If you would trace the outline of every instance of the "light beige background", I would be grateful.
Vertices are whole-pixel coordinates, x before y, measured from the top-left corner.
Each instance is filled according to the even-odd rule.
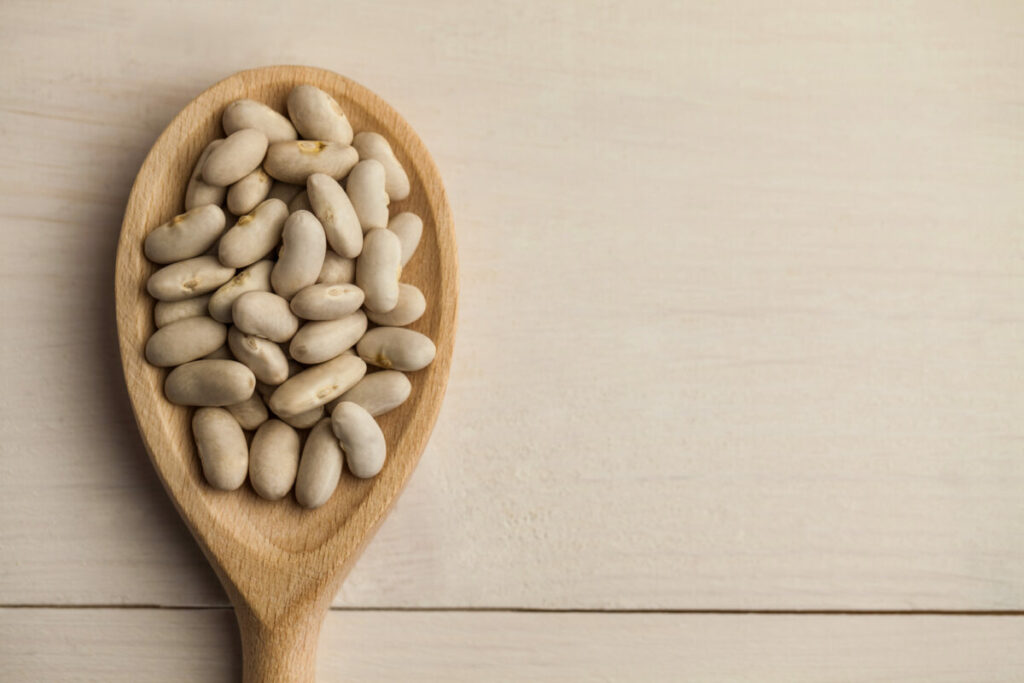
[[[1024,615],[1024,4],[1016,2],[391,2],[4,2],[0,3],[0,374],[0,676],[3,680],[236,681],[237,638],[224,595],[157,482],[134,428],[113,343],[113,248],[131,181],[149,147],[177,111],[206,86],[239,69],[274,63],[305,63],[337,70],[378,92],[410,121],[431,149],[446,181],[456,218],[462,274],[460,327],[449,393],[431,444],[406,493],[338,596],[320,643],[323,680],[596,681],[1022,681]]]

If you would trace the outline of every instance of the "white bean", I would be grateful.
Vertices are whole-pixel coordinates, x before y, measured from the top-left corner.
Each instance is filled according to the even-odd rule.
[[[273,181],[261,168],[257,168],[229,187],[227,195],[227,207],[234,215],[243,215],[250,212],[268,197]]]
[[[376,228],[386,228],[388,223],[388,211],[389,199],[385,189],[385,168],[379,161],[368,159],[358,163],[351,169],[346,182],[346,191],[364,232]]]
[[[343,455],[339,442],[333,433],[331,419],[323,419],[316,424],[308,436],[301,455],[295,486],[296,501],[302,506],[309,509],[317,508],[328,501],[336,489],[343,467]]]
[[[304,365],[293,359],[289,358],[289,377],[295,376],[297,374],[305,370],[306,368]]]
[[[324,173],[336,179],[345,177],[358,161],[358,153],[350,146],[337,142],[313,140],[298,140],[300,141],[279,142],[269,146],[264,163],[264,168],[268,174],[277,180],[294,184],[304,184],[309,176],[315,173]]]
[[[263,399],[266,404],[270,397],[276,389],[278,385],[272,385],[257,381],[254,393],[258,393]]]
[[[423,223],[419,216],[410,212],[404,212],[392,217],[388,224],[388,228],[398,236],[401,243],[401,263],[403,267],[410,261],[416,250],[422,235]]]
[[[176,321],[187,318],[206,315],[211,295],[205,295],[197,297],[175,301],[157,301],[154,308],[154,319],[156,327],[160,328]]]
[[[202,357],[202,359],[209,360],[236,360],[226,343],[211,352]]]
[[[160,328],[150,336],[146,344],[145,355],[148,362],[159,367],[171,367],[202,358],[223,346],[227,335],[226,326],[208,317],[203,316],[183,319]]]
[[[268,411],[259,393],[254,392],[252,396],[239,403],[226,406],[227,410],[229,410],[243,429],[249,430],[253,430],[257,428],[268,419],[269,415]]]
[[[310,175],[307,181],[307,197],[313,211],[322,224],[331,248],[340,255],[347,258],[353,258],[359,254],[362,248],[363,234],[359,219],[347,194],[337,181],[325,174]]]
[[[328,410],[333,410],[337,403],[344,402],[350,402],[358,404],[375,417],[387,413],[402,404],[409,396],[411,392],[411,381],[401,372],[390,370],[385,370],[368,374],[354,386],[335,401],[333,405],[328,405]]]
[[[399,293],[399,279],[401,272],[401,244],[396,234],[386,229],[373,229],[365,235],[363,250],[356,262],[356,285],[364,291],[365,299],[364,305],[370,312],[385,313],[397,307]]]
[[[256,392],[260,394],[269,407],[269,400],[271,396],[281,383],[273,384],[265,383],[257,380],[256,387]],[[291,359],[287,359],[288,371],[286,379],[291,377],[306,369],[302,365]]]
[[[410,181],[405,171],[398,160],[386,138],[375,132],[361,132],[354,136],[353,145],[359,153],[360,159],[374,159],[382,164],[386,173],[385,188],[390,199],[398,201],[407,198],[410,192]]]
[[[315,284],[306,287],[298,292],[290,301],[291,310],[299,317],[308,320],[334,320],[355,312],[363,305],[364,295],[361,289],[351,284]]]
[[[287,99],[287,109],[296,129],[304,138],[315,140],[336,141],[347,145],[353,141],[353,130],[344,112],[338,103],[331,95],[311,85],[299,85],[292,90]]]
[[[205,407],[197,410],[192,418],[192,427],[205,478],[213,488],[228,491],[235,490],[243,484],[248,470],[248,450],[245,437],[241,427],[232,415],[225,408]]]
[[[236,327],[232,327],[227,335],[228,345],[235,358],[251,370],[258,381],[271,385],[277,385],[282,383],[289,377],[289,369],[288,360],[283,351],[278,344],[263,338],[245,334]]]
[[[300,439],[295,429],[279,420],[271,419],[263,423],[256,431],[249,452],[249,476],[251,484],[258,495],[267,500],[277,500],[285,496],[291,489],[295,481],[299,461]]]
[[[255,376],[244,364],[229,360],[197,360],[179,366],[170,372],[165,381],[165,394],[172,403],[182,405],[205,406],[225,406],[241,402],[251,396],[255,387]]]
[[[271,281],[274,291],[288,300],[301,289],[315,283],[323,266],[327,245],[324,228],[313,214],[307,211],[299,211],[290,215],[285,224],[282,235],[283,244],[279,253],[277,262],[271,274]]]
[[[279,242],[284,223],[289,213],[286,205],[279,199],[267,199],[258,205],[252,213],[239,217],[235,225],[226,232],[220,240],[218,254],[223,264],[236,268],[248,266],[261,259],[273,250]]]
[[[290,213],[293,213],[300,210],[313,211],[306,189],[301,189],[288,203],[288,209]]]
[[[344,393],[363,377],[367,365],[359,358],[352,354],[345,353],[327,362],[305,370],[290,378],[275,390],[269,400],[269,408],[281,417],[291,417],[325,404]]]
[[[294,127],[287,117],[260,102],[249,99],[241,99],[228,104],[221,119],[225,133],[229,135],[237,131],[248,128],[259,130],[264,133],[270,143],[297,139],[298,135]]]
[[[267,198],[276,198],[281,200],[287,204],[291,202],[298,194],[304,190],[302,186],[278,181],[274,181]]]
[[[226,186],[247,176],[257,168],[265,155],[267,146],[266,135],[254,128],[245,128],[232,133],[224,138],[224,143],[217,146],[203,164],[203,180],[213,185]]]
[[[236,327],[243,332],[280,343],[287,341],[293,336],[298,328],[299,320],[290,310],[287,300],[271,292],[251,291],[243,294],[235,300],[232,306],[232,318]]]
[[[168,265],[154,272],[147,282],[147,290],[151,296],[162,301],[178,301],[187,299],[213,291],[229,280],[235,273],[233,268],[223,266],[216,257],[207,255],[189,259]]]
[[[324,417],[324,406],[318,406],[312,409],[296,415],[288,417],[282,417],[281,419],[296,429],[306,429],[311,427]]]
[[[267,151],[268,143],[266,135],[258,130],[249,128],[237,131],[225,138],[224,142],[211,152],[203,166],[202,179],[210,185],[227,186],[240,180],[258,167]]]
[[[144,251],[147,258],[155,263],[164,264],[175,262],[201,255],[214,243],[224,230],[226,220],[223,210],[216,205],[208,204],[197,207],[175,217],[154,229],[147,236],[144,243]]]
[[[356,349],[359,356],[368,363],[382,368],[399,370],[408,372],[420,370],[432,362],[436,353],[436,348],[432,340],[419,332],[399,327],[377,327],[367,332],[358,343]]]
[[[207,204],[219,205],[223,202],[227,189],[224,187],[207,184],[202,178],[203,167],[211,152],[224,143],[224,139],[217,139],[206,145],[195,166],[186,189],[184,204],[186,211]]]
[[[333,410],[331,416],[332,429],[337,437],[345,454],[349,471],[355,476],[361,478],[369,478],[379,473],[384,464],[386,456],[386,442],[382,431],[373,416],[360,405],[350,402],[341,402]]]
[[[420,290],[413,285],[405,283],[399,283],[398,303],[392,310],[386,313],[367,312],[367,316],[373,323],[383,326],[393,326],[398,327],[408,325],[419,319],[424,313],[426,309],[426,299]]]
[[[304,364],[317,364],[334,358],[355,345],[367,330],[367,316],[360,310],[346,316],[333,320],[307,322],[296,333],[289,344],[289,352],[292,358]]]
[[[231,308],[235,300],[244,293],[251,291],[271,291],[270,274],[275,262],[263,260],[252,265],[237,274],[213,293],[209,301],[208,309],[211,316],[216,320],[226,323],[232,322]]]
[[[317,283],[330,284],[352,283],[354,281],[355,269],[355,260],[343,257],[339,255],[330,248],[325,255],[324,265],[318,277]]]

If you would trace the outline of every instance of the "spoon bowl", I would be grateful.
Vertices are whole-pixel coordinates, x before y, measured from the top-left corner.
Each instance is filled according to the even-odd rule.
[[[404,119],[381,98],[350,80],[332,72],[311,67],[277,66],[239,72],[213,86],[188,103],[160,136],[146,158],[132,188],[119,238],[115,281],[116,313],[121,357],[131,402],[147,451],[167,491],[216,572],[234,606],[242,635],[243,681],[307,683],[315,680],[315,653],[321,622],[345,575],[398,496],[422,453],[438,414],[448,378],[455,333],[457,301],[457,260],[451,212],[438,170],[422,142]],[[148,364],[144,357],[145,343],[154,330],[153,300],[145,291],[146,280],[157,268],[143,256],[145,234],[182,211],[185,186],[201,151],[211,140],[223,136],[220,121],[225,105],[240,98],[254,99],[284,113],[287,94],[299,84],[312,84],[336,97],[356,131],[376,131],[388,139],[409,177],[412,191],[407,199],[391,203],[391,214],[409,210],[423,218],[423,234],[415,256],[403,270],[402,281],[416,285],[429,301],[425,315],[410,327],[434,339],[438,352],[432,365],[410,375],[412,394],[400,407],[378,419],[387,440],[388,461],[377,477],[362,481],[345,472],[332,499],[316,510],[301,509],[291,497],[274,503],[260,499],[247,484],[235,492],[216,491],[205,482],[190,427],[191,409],[169,403],[162,390],[167,371]]]

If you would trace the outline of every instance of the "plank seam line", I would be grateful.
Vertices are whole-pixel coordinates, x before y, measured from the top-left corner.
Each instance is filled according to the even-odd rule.
[[[560,614],[658,615],[728,615],[739,616],[750,615],[773,616],[938,616],[969,617],[1024,617],[1024,610],[951,610],[929,609],[920,610],[804,609],[624,609],[497,607],[330,607],[331,612],[352,612],[495,613]],[[181,611],[227,611],[233,608],[226,605],[115,604],[109,603],[83,604],[18,603],[0,604],[0,609],[19,610],[158,610]]]

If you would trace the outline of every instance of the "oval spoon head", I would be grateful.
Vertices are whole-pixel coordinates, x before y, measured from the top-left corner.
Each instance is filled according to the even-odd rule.
[[[451,213],[438,170],[419,137],[396,111],[369,90],[335,73],[310,67],[278,66],[240,72],[214,85],[188,104],[161,135],[146,158],[131,190],[118,246],[115,289],[120,352],[131,401],[144,442],[162,482],[223,583],[239,613],[247,661],[246,618],[269,630],[251,637],[268,640],[273,629],[314,619],[313,642],[320,620],[346,573],[400,492],[419,459],[437,417],[447,382],[455,333],[457,298],[457,259]],[[408,199],[391,203],[391,215],[408,210],[423,218],[423,233],[417,252],[402,272],[402,281],[417,285],[428,301],[427,313],[410,327],[427,335],[437,343],[436,360],[426,369],[410,374],[413,389],[407,402],[379,419],[389,447],[387,461],[377,477],[360,481],[346,472],[329,502],[313,511],[300,508],[291,497],[279,502],[262,501],[247,484],[234,492],[219,492],[205,483],[190,428],[191,409],[173,405],[164,397],[163,384],[167,372],[145,362],[144,345],[154,330],[153,303],[144,286],[156,267],[143,256],[143,240],[150,230],[182,212],[185,187],[201,151],[213,139],[224,136],[220,119],[226,105],[237,99],[252,98],[284,113],[287,94],[299,84],[312,84],[336,97],[356,131],[377,131],[388,139],[409,177],[412,189]],[[287,669],[284,674],[299,677],[299,670]],[[247,679],[256,675],[246,661]]]

